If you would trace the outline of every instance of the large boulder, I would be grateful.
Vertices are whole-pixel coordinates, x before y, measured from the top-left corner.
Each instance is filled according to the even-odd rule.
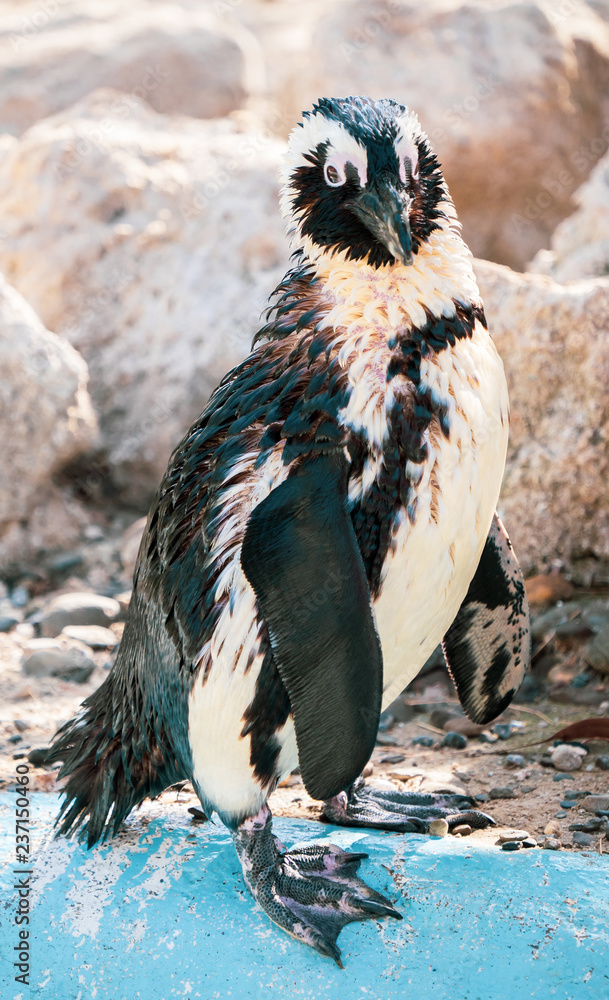
[[[294,118],[320,96],[342,96],[355,93],[398,99],[417,112],[442,162],[468,242],[476,255],[521,268],[548,241],[558,222],[572,211],[571,196],[609,145],[609,128],[605,117],[609,75],[609,29],[607,4],[567,3],[553,5],[542,0],[504,0],[498,3],[444,0],[345,0],[315,7],[317,22],[309,16],[310,36],[302,41],[299,58],[273,50],[283,69],[282,104],[292,108]]]
[[[60,469],[94,444],[96,437],[96,420],[86,388],[88,375],[86,364],[70,344],[47,330],[23,297],[0,276],[0,422],[2,430],[0,438],[0,568],[32,546],[27,540],[31,526],[25,528],[30,520],[37,522],[32,534],[39,541],[42,522],[60,501],[58,491],[50,480]],[[53,532],[60,535],[62,528],[61,513],[57,513],[57,524],[42,533],[46,543]]]
[[[140,101],[121,97],[127,117],[114,114],[115,93],[98,92],[67,112],[37,124],[8,148],[0,164],[0,266],[51,327],[64,334],[86,359],[91,373],[91,394],[98,410],[108,475],[144,509],[164,470],[169,455],[224,373],[247,354],[268,296],[288,266],[288,246],[278,208],[277,169],[283,144],[260,127],[235,120],[200,121],[159,116]]]
[[[251,39],[243,29],[239,30],[226,18],[217,18],[207,4],[188,5],[140,0],[127,4],[112,0],[101,3],[84,0],[33,0],[29,3],[0,3],[0,130],[19,135],[34,122],[62,110],[100,86],[108,86],[144,100],[159,112],[179,112],[199,117],[222,116],[243,105],[254,80],[247,69]]]
[[[545,276],[515,273],[500,265],[476,261],[476,272],[490,328],[506,367],[511,403],[511,432],[508,462],[499,508],[526,572],[544,571],[561,562],[576,582],[588,584],[609,581],[609,406],[607,392],[609,381],[609,278],[590,279],[563,286]]]
[[[552,236],[549,250],[540,250],[527,269],[532,272],[547,274],[561,282],[577,280],[585,277],[606,276],[609,272],[609,154],[606,154],[595,167],[587,182],[575,192],[574,199],[578,207],[576,211],[559,225]]]

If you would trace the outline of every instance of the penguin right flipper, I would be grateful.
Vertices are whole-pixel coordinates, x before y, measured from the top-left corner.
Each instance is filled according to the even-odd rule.
[[[468,716],[476,723],[485,724],[500,715],[511,702],[523,679],[528,665],[530,649],[529,608],[521,570],[502,522],[495,514],[479,564],[461,608],[443,640],[444,655],[462,705]]]
[[[301,773],[306,788],[313,797],[325,800],[351,785],[369,760],[376,740],[382,697],[382,653],[372,614],[370,594],[352,523],[346,508],[348,464],[342,452],[306,457],[291,475],[254,508],[249,520],[242,548],[241,563],[267,625],[278,672],[287,689],[293,713]]]

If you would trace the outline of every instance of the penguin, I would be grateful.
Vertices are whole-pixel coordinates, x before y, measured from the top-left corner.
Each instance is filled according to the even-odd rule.
[[[348,922],[401,914],[356,874],[364,857],[327,845],[286,850],[273,834],[268,797],[281,779],[299,765],[305,786],[333,823],[426,833],[435,818],[484,826],[493,822],[466,797],[374,791],[359,778],[373,751],[381,711],[410,683],[440,641],[464,712],[483,725],[505,710],[522,681],[529,657],[529,618],[522,574],[496,509],[506,457],[510,408],[503,365],[489,333],[472,265],[437,157],[413,112],[393,100],[320,98],[292,131],[282,172],[281,206],[292,239],[293,263],[276,290],[249,357],[226,375],[175,451],[151,508],[136,564],[132,598],[117,659],[105,681],[55,737],[46,762],[62,761],[63,795],[57,833],[78,833],[90,846],[116,833],[133,807],[185,778],[191,781],[208,817],[215,812],[231,832],[248,889],[274,923],[341,966],[337,935]]]

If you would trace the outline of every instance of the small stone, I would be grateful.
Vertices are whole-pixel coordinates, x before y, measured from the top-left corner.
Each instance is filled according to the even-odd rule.
[[[30,728],[30,724],[24,720],[18,719],[13,720],[13,724],[18,732],[23,732]]]
[[[483,730],[479,735],[479,742],[489,744],[498,742],[498,736],[495,734],[487,730]]]
[[[566,817],[567,813],[563,810],[561,811],[559,810],[554,814],[556,818],[562,819]]]
[[[100,525],[94,524],[88,524],[83,530],[83,537],[89,541],[101,541],[105,538],[104,532]]]
[[[13,606],[20,608],[25,607],[28,603],[30,598],[27,588],[23,586],[17,586],[11,593],[10,598]]]
[[[100,595],[85,593],[68,593],[52,598],[43,608],[41,612],[40,627],[41,635],[47,637],[58,636],[67,625],[97,625],[106,627],[114,621],[120,613],[120,605],[116,600]]]
[[[12,745],[17,743],[22,742],[23,738],[21,734],[18,733],[13,735],[8,738],[7,742]]]
[[[21,622],[19,615],[9,613],[0,615],[0,632],[8,632]]]
[[[509,754],[505,761],[505,766],[512,768],[520,768],[525,766],[525,760],[523,756],[519,754]]]
[[[381,714],[379,722],[379,732],[386,732],[392,728],[395,723],[395,717],[388,711],[386,711]]]
[[[588,796],[581,801],[582,806],[587,812],[596,813],[599,811],[609,811],[609,795],[594,794]]]
[[[33,624],[29,622],[21,622],[15,626],[14,632],[22,639],[29,640],[33,638],[35,634],[35,628]]]
[[[508,799],[515,798],[515,792],[513,788],[505,786],[507,787],[497,787],[491,788],[489,793],[491,799]]]
[[[578,688],[585,687],[592,678],[590,674],[586,673],[579,673],[572,678],[571,684],[573,687]]]
[[[444,737],[442,743],[444,746],[455,749],[464,749],[467,745],[467,739],[464,735],[449,730]]]
[[[552,780],[555,782],[563,781],[564,780],[568,780],[572,777],[570,773],[557,773],[559,774],[554,775]]]
[[[398,741],[397,737],[387,733],[378,732],[376,740],[376,743],[381,746],[398,746]]]
[[[525,830],[510,829],[499,832],[499,842],[518,841],[526,840],[529,836],[529,832]]]
[[[583,748],[576,746],[562,744],[551,750],[551,759],[553,767],[558,771],[565,772],[571,772],[581,768],[586,752]]]
[[[49,748],[36,748],[29,751],[28,758],[29,762],[34,766],[38,767],[44,765],[49,752]]]
[[[552,837],[546,837],[541,845],[542,849],[551,850],[560,850],[561,846],[561,842],[559,840]]]
[[[598,757],[596,761],[596,767],[602,770],[609,771],[609,755],[604,755]]]
[[[591,642],[588,648],[587,655],[587,659],[591,666],[598,672],[604,674],[609,674],[609,624],[604,626]]]
[[[586,798],[590,793],[589,791],[582,791],[571,789],[564,791],[564,798],[569,799],[578,800],[582,798]]]
[[[592,846],[595,842],[596,838],[592,835],[588,833],[582,832],[574,832],[573,835],[573,843],[581,847],[588,847]]]
[[[521,793],[526,794],[533,792],[537,789],[538,786],[534,784],[521,784],[520,789]]]
[[[504,851],[516,851],[521,849],[521,841],[506,841],[501,844],[501,849]]]
[[[64,628],[61,634],[84,643],[93,649],[105,649],[114,648],[120,641],[113,631],[102,626],[92,625],[69,625]]]
[[[95,668],[95,663],[84,649],[57,644],[59,648],[41,649],[26,654],[22,663],[23,672],[28,676],[41,677],[54,676],[77,683],[82,683],[86,682]]]
[[[575,800],[569,799],[565,799],[560,802],[561,808],[566,810],[573,808],[577,804]]]
[[[606,825],[606,821],[599,817],[591,817],[584,823],[577,823],[569,826],[569,830],[574,831],[586,832],[589,833],[599,831]]]
[[[544,829],[544,833],[547,835],[559,837],[561,836],[562,830],[561,824],[554,819],[548,822]]]
[[[521,842],[523,848],[528,849],[532,848],[537,847],[537,840],[533,837],[527,837]]]
[[[439,819],[432,820],[429,825],[429,834],[433,836],[444,837],[449,833],[449,823],[443,818],[437,818]]]
[[[483,804],[489,801],[490,796],[486,793],[479,793],[473,796],[476,802]]]
[[[84,561],[82,553],[75,551],[70,552],[64,552],[54,556],[47,563],[49,570],[53,573],[58,574],[67,573],[81,565]]]
[[[453,835],[459,835],[463,837],[471,835],[472,829],[470,825],[466,824],[459,824],[458,826],[454,827],[452,831]]]
[[[510,738],[512,734],[512,727],[508,724],[497,724],[493,726],[492,731],[501,740],[506,740]]]
[[[412,739],[412,745],[417,745],[425,747],[432,747],[434,744],[434,738],[430,736],[418,736]]]

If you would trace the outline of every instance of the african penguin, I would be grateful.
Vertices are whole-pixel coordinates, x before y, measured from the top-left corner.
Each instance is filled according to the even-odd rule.
[[[273,836],[267,799],[279,781],[299,764],[306,787],[334,822],[425,833],[434,817],[492,823],[465,798],[375,792],[357,780],[375,744],[380,713],[415,676],[440,640],[464,710],[473,720],[486,723],[510,704],[528,660],[528,611],[521,573],[496,510],[508,441],[508,398],[503,366],[489,335],[472,265],[438,161],[414,114],[393,100],[321,99],[292,132],[283,170],[281,204],[293,240],[294,263],[279,286],[249,358],[226,375],[174,453],[149,516],[134,577],[133,595],[117,661],[104,683],[56,736],[47,760],[61,760],[66,793],[58,823],[61,834],[79,830],[90,845],[116,831],[133,806],[183,778],[191,781],[208,816],[215,811],[232,832],[248,887],[272,921],[341,964],[336,939],[345,922],[400,913],[355,875],[362,857],[332,846],[286,851]]]

